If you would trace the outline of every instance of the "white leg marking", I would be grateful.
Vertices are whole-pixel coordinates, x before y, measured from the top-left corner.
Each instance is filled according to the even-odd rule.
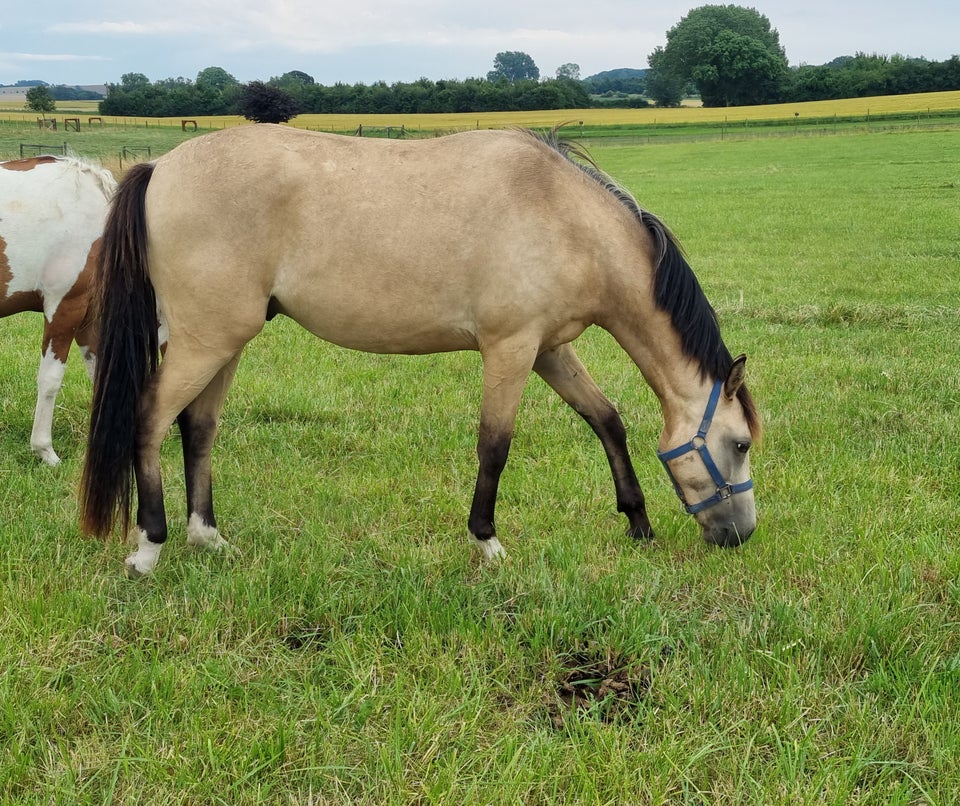
[[[481,552],[481,558],[483,562],[492,562],[505,559],[506,553],[496,536],[494,536],[486,540],[480,540],[471,535],[470,537],[473,543],[478,546]]]
[[[198,513],[192,513],[189,519],[187,529],[187,544],[213,552],[223,552],[231,554],[240,554],[239,550],[221,537],[216,527],[207,525]]]
[[[154,543],[148,540],[146,532],[141,528],[135,525],[128,535],[128,542],[137,547],[136,551],[128,557],[125,562],[126,575],[130,578],[137,578],[148,575],[152,572],[156,565],[162,549],[162,544]]]
[[[61,387],[65,371],[65,364],[57,359],[49,348],[42,356],[37,378],[38,393],[31,439],[31,447],[35,455],[47,464],[53,466],[59,463],[60,459],[52,447],[52,424],[56,398]]]

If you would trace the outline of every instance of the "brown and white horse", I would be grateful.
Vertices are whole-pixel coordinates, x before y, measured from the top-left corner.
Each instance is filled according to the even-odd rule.
[[[507,458],[522,390],[530,370],[539,374],[597,432],[614,477],[617,505],[635,538],[652,536],[644,499],[630,460],[623,423],[576,355],[570,343],[593,323],[609,331],[634,361],[661,402],[664,426],[660,439],[661,456],[681,498],[711,543],[737,546],[755,529],[756,515],[747,451],[760,430],[756,410],[743,382],[745,357],[734,359],[725,347],[712,309],[676,243],[661,222],[568,145],[522,131],[476,131],[423,141],[376,141],[258,125],[231,129],[186,142],[155,162],[134,167],[122,181],[105,231],[100,289],[101,346],[81,493],[82,527],[90,533],[107,534],[119,513],[127,529],[134,480],[139,501],[127,569],[132,576],[152,572],[167,534],[159,464],[160,444],[176,418],[182,435],[188,506],[187,542],[219,551],[228,545],[219,534],[213,509],[210,456],[221,408],[245,344],[279,313],[291,317],[322,339],[365,352],[416,354],[477,349],[483,358],[483,387],[478,440],[479,471],[467,528],[489,558],[503,553],[493,523],[499,478]],[[159,363],[155,319],[158,304],[170,329],[167,350]]]
[[[30,444],[35,455],[52,466],[60,461],[52,445],[52,422],[55,403],[64,376],[67,356],[72,342],[76,341],[92,378],[97,346],[95,330],[86,321],[91,277],[99,252],[99,242],[116,182],[108,170],[74,157],[39,156],[35,158],[0,162],[0,318],[24,311],[43,312],[45,319],[38,383],[38,395]]]

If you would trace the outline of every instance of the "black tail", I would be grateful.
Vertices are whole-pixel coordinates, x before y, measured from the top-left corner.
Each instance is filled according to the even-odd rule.
[[[119,512],[125,534],[129,526],[134,464],[142,393],[158,366],[158,319],[155,292],[148,275],[145,194],[155,166],[143,162],[131,169],[118,186],[104,233],[99,271],[94,283],[92,303],[95,324],[100,328],[100,344],[97,360],[88,444],[80,489],[81,528],[87,533],[103,536],[109,534]]]

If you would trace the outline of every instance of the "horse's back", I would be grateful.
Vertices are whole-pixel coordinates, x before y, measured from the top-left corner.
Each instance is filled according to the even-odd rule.
[[[430,352],[481,347],[485,334],[521,328],[542,328],[545,344],[570,340],[591,322],[604,288],[592,254],[615,236],[606,224],[619,213],[617,201],[562,156],[523,131],[479,131],[420,141],[388,141],[318,134],[284,127],[258,125],[235,128],[192,140],[159,159],[146,198],[151,244],[151,273],[162,308],[171,314],[171,336],[179,325],[193,329],[210,305],[226,299],[238,339],[251,337],[269,313],[286,313],[322,338],[348,347],[379,352]]]

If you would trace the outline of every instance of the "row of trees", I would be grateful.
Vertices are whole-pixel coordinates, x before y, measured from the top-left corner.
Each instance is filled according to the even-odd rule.
[[[424,78],[412,83],[337,84],[325,87],[302,71],[292,71],[266,81],[242,84],[219,66],[200,71],[195,82],[181,78],[152,82],[142,73],[123,74],[120,83],[108,85],[107,97],[100,103],[100,111],[107,115],[169,117],[238,114],[256,119],[250,109],[284,109],[288,119],[299,113],[423,113],[585,108],[604,105],[627,106],[647,105],[646,97],[661,106],[676,106],[685,95],[699,94],[706,106],[744,105],[953,90],[960,89],[960,56],[941,62],[863,54],[838,58],[827,65],[786,68],[772,52],[739,40],[738,35],[719,35],[709,52],[714,60],[702,63],[686,61],[694,67],[670,74],[661,58],[651,60],[658,66],[648,71],[635,70],[584,80],[564,76],[549,80],[496,78],[432,81]],[[42,96],[32,108],[46,112],[54,107],[43,87],[31,91]],[[725,54],[734,67],[726,69],[719,54]],[[759,57],[751,61],[747,56],[752,52]]]
[[[954,56],[949,60],[934,62],[897,56],[861,55],[841,57],[824,66],[804,66],[791,70],[784,85],[784,97],[793,101],[830,99],[944,91],[960,89],[960,57]]]
[[[200,72],[195,82],[180,78],[152,82],[142,73],[130,73],[122,75],[120,83],[107,85],[107,97],[99,104],[102,114],[121,116],[168,116],[246,114],[251,103],[259,107],[270,105],[294,110],[285,119],[301,113],[427,113],[582,108],[590,105],[590,97],[579,81],[567,78],[540,80],[536,78],[509,78],[503,75],[478,79],[432,81],[424,78],[412,83],[337,84],[330,86],[320,85],[309,75],[301,71],[292,71],[264,82],[240,83],[222,68],[210,67]]]
[[[646,78],[645,93],[661,106],[677,105],[686,93],[699,94],[705,106],[746,105],[960,89],[960,56],[941,62],[863,54],[839,58],[827,65],[789,68],[785,52],[768,18],[754,9],[731,5],[706,5],[693,10],[668,31],[666,44],[655,49],[647,58],[651,69]]]

